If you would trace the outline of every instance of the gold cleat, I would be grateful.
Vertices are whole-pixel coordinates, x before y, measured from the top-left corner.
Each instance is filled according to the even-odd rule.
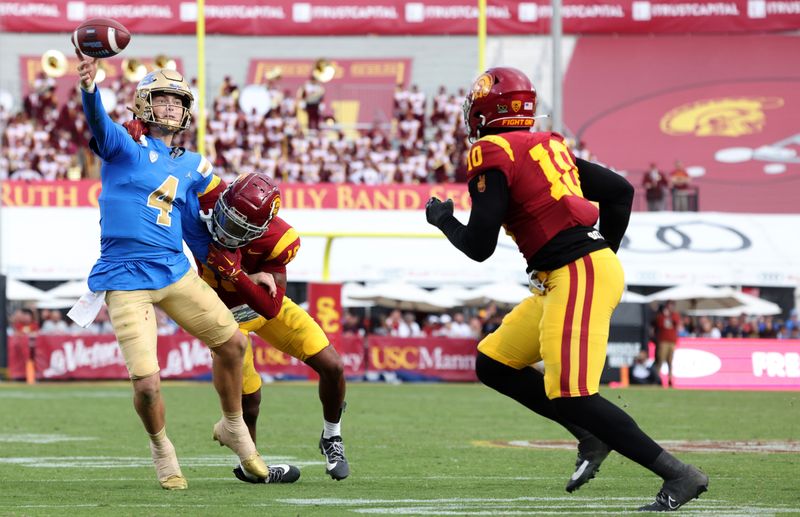
[[[159,482],[162,488],[166,490],[184,490],[188,488],[188,483],[185,477],[181,475],[173,475],[164,479],[160,479]]]
[[[224,420],[221,420],[214,425],[213,432],[213,439],[219,442],[221,446],[226,446],[239,456],[242,466],[251,474],[259,478],[265,478],[270,474],[266,465],[263,459],[258,453],[246,427],[243,427],[241,434],[237,436],[224,426]]]
[[[247,459],[241,460],[242,467],[249,473],[261,479],[267,478],[269,474],[268,468],[262,457],[257,452]]]
[[[168,490],[181,490],[189,488],[186,478],[182,474],[176,455],[174,447],[171,442],[167,439],[165,445],[158,450],[152,442],[150,444],[151,454],[159,482],[162,488]]]

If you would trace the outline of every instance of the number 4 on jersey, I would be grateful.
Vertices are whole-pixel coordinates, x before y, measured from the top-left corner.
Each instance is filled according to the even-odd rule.
[[[171,213],[175,197],[177,193],[178,185],[178,179],[171,174],[163,183],[148,196],[148,207],[158,210],[157,224],[164,226],[171,226]]]

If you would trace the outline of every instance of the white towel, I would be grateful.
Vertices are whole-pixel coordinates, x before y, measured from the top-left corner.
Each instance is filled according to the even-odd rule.
[[[86,328],[93,322],[104,304],[106,290],[97,292],[88,291],[77,301],[67,314],[67,316],[80,326]]]

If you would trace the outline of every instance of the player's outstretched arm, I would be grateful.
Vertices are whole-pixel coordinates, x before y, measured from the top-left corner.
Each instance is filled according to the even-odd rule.
[[[127,131],[121,126],[113,122],[103,107],[98,89],[95,83],[95,78],[97,71],[97,59],[85,56],[79,50],[75,49],[79,62],[77,69],[80,79],[80,84],[83,108],[89,127],[94,138],[90,144],[93,150],[102,158],[108,160],[128,148],[135,149],[136,144],[130,141]]]
[[[426,206],[426,217],[429,223],[440,228],[451,243],[471,259],[481,262],[490,257],[496,248],[499,232],[507,209],[509,195],[507,182],[504,174],[498,170],[490,170],[470,180],[469,187],[472,203],[472,207],[468,224],[463,226],[454,216],[452,200],[448,200],[444,203],[434,197],[429,200]],[[477,186],[479,181],[483,181],[481,190]]]
[[[582,192],[587,199],[598,202],[600,215],[600,232],[609,244],[612,250],[616,253],[621,243],[629,222],[634,196],[634,188],[627,180],[618,174],[598,164],[577,158],[576,163],[578,168]]]

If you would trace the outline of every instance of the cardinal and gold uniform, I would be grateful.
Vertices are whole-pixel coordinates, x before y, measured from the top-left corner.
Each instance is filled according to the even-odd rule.
[[[597,393],[605,356],[611,316],[621,297],[624,286],[623,270],[617,258],[601,235],[593,227],[598,219],[598,208],[584,197],[574,157],[559,133],[515,131],[498,135],[485,136],[473,144],[468,155],[468,180],[478,195],[482,190],[482,173],[501,170],[508,184],[509,200],[503,225],[527,261],[531,284],[537,294],[524,300],[507,315],[498,329],[480,342],[479,351],[497,361],[518,370],[542,360],[545,364],[545,387],[548,398],[588,396]]]
[[[322,351],[329,343],[325,333],[309,314],[288,297],[284,295],[276,318],[268,319],[252,310],[236,291],[232,282],[222,279],[203,263],[198,260],[198,269],[201,276],[218,294],[221,299],[232,311],[242,333],[249,337],[243,368],[243,394],[255,393],[261,386],[261,378],[255,368],[252,346],[248,333],[253,332],[277,349],[302,361]],[[300,238],[296,230],[277,215],[271,222],[267,231],[263,236],[240,248],[242,269],[246,273],[264,272],[286,274],[286,267],[296,256],[300,247]]]

